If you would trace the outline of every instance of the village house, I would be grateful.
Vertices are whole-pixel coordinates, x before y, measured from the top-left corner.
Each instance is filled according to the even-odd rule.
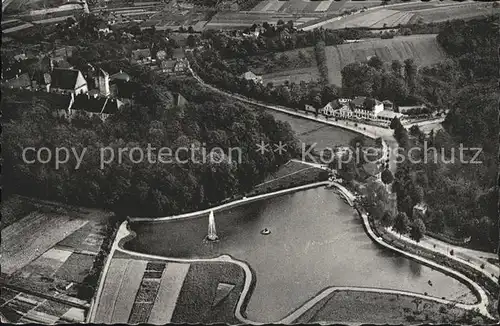
[[[14,78],[4,82],[3,85],[5,87],[13,89],[13,88],[18,89],[25,89],[29,90],[32,89],[32,82],[30,77],[28,73],[24,73],[24,74],[19,75]]]
[[[423,203],[419,203],[415,205],[412,210],[413,211],[413,215],[412,215],[414,219],[417,218],[424,218],[428,208],[427,204]]]
[[[180,61],[185,60],[185,54],[183,48],[175,48],[173,51],[172,58],[177,61]]]
[[[131,62],[131,63],[136,64],[146,64],[150,62],[151,62],[152,58],[151,54],[151,50],[147,48],[143,49],[139,49],[132,51]]]
[[[396,117],[401,120],[404,120],[404,116],[403,114],[392,111],[387,110],[383,110],[377,114],[376,119],[377,121],[389,123]]]
[[[98,26],[94,29],[100,34],[101,33],[105,35],[112,33],[112,29],[111,31],[107,23],[103,22],[100,22]]]
[[[410,114],[413,112],[425,109],[427,108],[424,103],[420,105],[408,106],[398,106],[398,112],[404,114]]]
[[[263,83],[263,79],[262,76],[259,76],[250,71],[247,72],[241,75],[241,78],[243,78],[247,80],[251,80],[255,83],[259,83],[261,84]]]
[[[160,62],[160,67],[162,71],[169,74],[173,74],[174,72],[174,67],[176,63],[176,61],[174,60],[164,60]]]
[[[372,178],[372,177],[376,179],[377,180],[381,180],[381,174],[382,170],[379,166],[379,165],[375,163],[370,162],[368,163],[363,164],[362,169],[359,171],[362,173],[362,177],[365,179]]]
[[[186,72],[188,68],[188,65],[186,61],[182,60],[183,61],[176,61],[173,68],[173,72],[176,74],[182,74]]]
[[[107,97],[91,96],[89,94],[85,95],[80,95],[72,97],[72,105],[68,109],[68,116],[72,118],[79,115],[89,117],[98,116],[103,122],[111,115],[116,114],[123,105],[123,104],[120,100]]]
[[[329,117],[330,117],[334,116],[335,112],[335,111],[339,110],[342,106],[337,99],[328,103],[321,109],[321,113],[326,116]]]
[[[51,77],[50,73],[42,71],[43,70],[37,70],[33,75],[31,79],[32,87],[33,90],[38,91],[43,91],[48,92],[50,91]]]
[[[362,97],[360,96],[351,101],[350,104],[354,111],[354,115],[358,118],[364,119],[375,120],[378,113],[384,110],[383,103],[377,100],[372,98]]]
[[[317,113],[317,109],[314,106],[307,104],[306,103],[304,108],[306,113],[311,113],[315,114]]]
[[[330,102],[325,105],[326,106],[321,109],[322,114],[328,117],[346,118],[351,118],[353,114],[353,111],[349,108],[348,104],[350,100],[348,99],[341,98]]]
[[[59,68],[54,68],[51,74],[50,92],[72,94],[76,95],[81,94],[86,94],[88,91],[88,87],[87,82],[80,70]]]
[[[354,113],[351,108],[347,105],[342,105],[339,109],[334,112],[334,117],[344,119],[349,119],[353,117]]]
[[[386,110],[393,111],[394,107],[393,103],[392,102],[388,100],[385,100],[382,102],[384,106],[384,110]]]

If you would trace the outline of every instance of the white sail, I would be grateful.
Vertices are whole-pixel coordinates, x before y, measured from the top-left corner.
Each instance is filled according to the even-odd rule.
[[[218,239],[216,232],[215,221],[214,214],[212,210],[209,215],[208,233],[207,237],[208,239],[213,241]]]

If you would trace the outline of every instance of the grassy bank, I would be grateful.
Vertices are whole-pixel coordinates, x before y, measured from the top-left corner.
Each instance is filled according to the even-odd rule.
[[[343,322],[354,322],[384,324],[388,321],[392,324],[404,324],[413,323],[417,324],[426,323],[460,323],[472,321],[475,324],[481,324],[484,322],[481,317],[473,316],[470,312],[452,305],[446,305],[429,300],[419,299],[410,296],[394,294],[356,291],[335,291],[320,301],[295,321],[295,323]]]
[[[478,271],[464,264],[458,262],[445,255],[428,250],[402,240],[392,234],[387,232],[384,228],[371,220],[369,221],[376,235],[382,237],[385,242],[408,253],[419,255],[421,257],[434,261],[440,265],[448,267],[465,275],[479,284],[486,290],[492,303],[489,308],[490,312],[493,316],[498,317],[498,313],[496,309],[496,302],[499,289],[499,285],[488,278]]]

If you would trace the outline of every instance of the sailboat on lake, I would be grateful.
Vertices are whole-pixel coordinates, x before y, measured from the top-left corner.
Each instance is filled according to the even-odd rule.
[[[207,240],[211,241],[215,241],[219,240],[219,239],[216,233],[216,228],[215,223],[214,212],[212,211],[210,211],[209,217],[208,230],[208,234],[206,238]]]

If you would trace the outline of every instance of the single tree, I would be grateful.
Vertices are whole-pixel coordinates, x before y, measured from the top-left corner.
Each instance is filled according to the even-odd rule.
[[[409,221],[408,217],[405,212],[401,212],[396,215],[395,221],[393,227],[394,230],[401,235],[404,234],[408,233],[409,229]]]
[[[384,216],[383,214],[381,221],[380,219],[381,224],[385,227],[389,227],[392,226],[395,220],[393,215],[388,211],[385,211]]]
[[[391,171],[387,169],[385,169],[381,174],[381,178],[383,183],[387,185],[391,184],[394,180],[394,177]]]
[[[402,127],[402,125],[400,121],[397,117],[394,117],[391,122],[390,127],[391,129],[395,130],[401,127]]]
[[[412,223],[410,233],[410,238],[418,242],[422,239],[425,234],[426,230],[425,223],[421,220],[423,219],[418,218]]]

